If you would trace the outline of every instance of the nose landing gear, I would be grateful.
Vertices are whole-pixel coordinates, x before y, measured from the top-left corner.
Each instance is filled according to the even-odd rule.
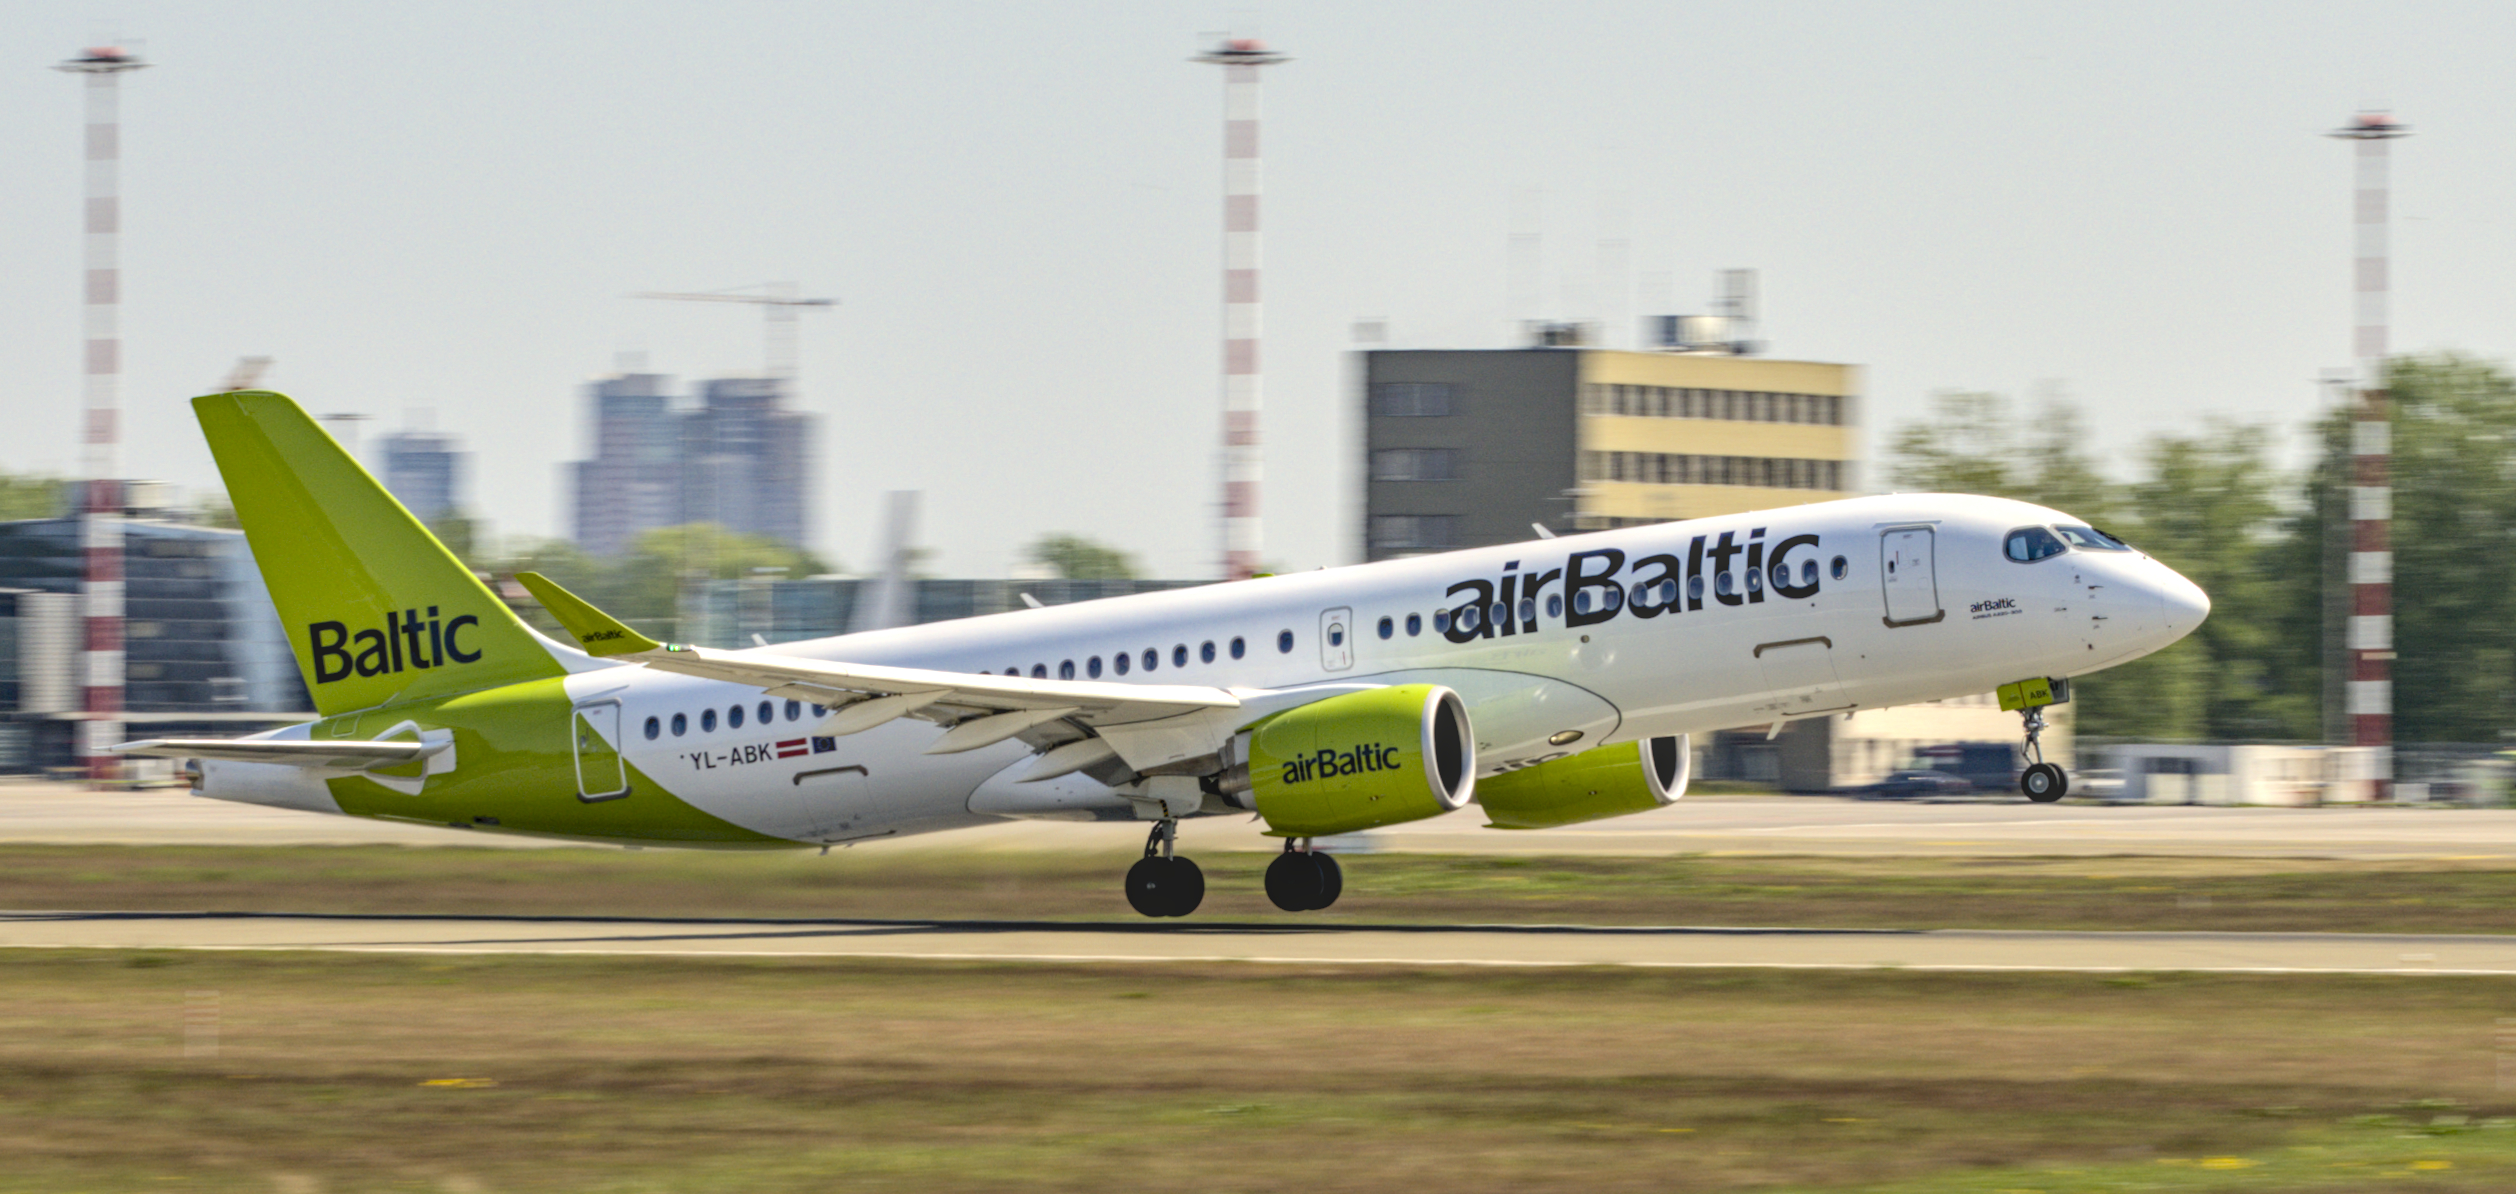
[[[1310,839],[1288,839],[1283,852],[1268,866],[1264,882],[1269,899],[1282,910],[1292,912],[1323,910],[1338,900],[1342,890],[1341,868],[1333,856],[1310,849]]]
[[[1201,870],[1191,859],[1175,856],[1177,821],[1167,818],[1157,822],[1149,834],[1144,857],[1129,869],[1125,882],[1125,893],[1130,906],[1146,917],[1183,917],[1194,911],[1202,901],[1205,885]]]
[[[2057,802],[2068,792],[2068,776],[2060,766],[2043,760],[2040,744],[2040,735],[2047,725],[2041,705],[2021,710],[2025,733],[2025,753],[2036,760],[2024,770],[2020,780],[2021,791],[2032,801],[2042,803]]]

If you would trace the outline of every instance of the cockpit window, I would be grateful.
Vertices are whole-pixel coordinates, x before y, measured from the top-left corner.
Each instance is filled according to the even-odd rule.
[[[2054,528],[2061,538],[2074,547],[2097,551],[2127,551],[2131,550],[2124,542],[2100,530],[2089,526],[2060,525]]]
[[[2031,526],[2012,530],[2005,539],[2004,552],[2009,560],[2024,563],[2034,562],[2064,553],[2067,549],[2063,541],[2052,532],[2041,526]]]

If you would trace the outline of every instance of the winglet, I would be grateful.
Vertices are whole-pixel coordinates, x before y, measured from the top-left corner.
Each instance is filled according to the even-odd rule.
[[[587,653],[599,657],[627,655],[665,649],[665,645],[640,634],[538,573],[520,571],[514,577],[571,635]]]

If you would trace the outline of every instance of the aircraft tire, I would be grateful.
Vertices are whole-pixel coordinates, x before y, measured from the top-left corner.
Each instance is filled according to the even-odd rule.
[[[1310,855],[1317,863],[1321,880],[1321,892],[1310,910],[1323,910],[1333,905],[1341,895],[1343,883],[1341,867],[1333,855],[1315,852]]]
[[[1168,860],[1168,875],[1166,881],[1164,917],[1184,917],[1195,911],[1201,904],[1206,885],[1201,869],[1190,858],[1174,857]]]
[[[1134,910],[1147,917],[1160,917],[1169,915],[1166,909],[1171,895],[1168,867],[1169,860],[1150,856],[1140,860],[1128,870],[1125,881],[1125,892],[1128,903]]]
[[[2020,780],[2021,791],[2033,802],[2050,803],[2058,801],[2066,794],[2068,786],[2067,776],[2059,766],[2048,763],[2038,763],[2027,768]]]
[[[1278,855],[1270,864],[1265,874],[1264,883],[1268,897],[1279,909],[1289,912],[1311,911],[1326,906],[1319,900],[1325,889],[1326,872],[1316,861],[1320,856],[1305,852],[1287,852]]]

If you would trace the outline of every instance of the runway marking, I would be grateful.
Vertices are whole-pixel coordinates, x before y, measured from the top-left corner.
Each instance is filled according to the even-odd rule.
[[[55,943],[1,945],[5,949],[174,950],[197,952],[305,952],[471,956],[506,954],[549,956],[717,958],[801,958],[1091,964],[1198,963],[1246,963],[1268,965],[1409,966],[1522,968],[1760,969],[1826,971],[1890,970],[1933,973],[2016,972],[2111,974],[2209,973],[2214,974],[2446,977],[2496,977],[2516,975],[2516,967],[2442,969],[2434,967],[2123,966],[1870,962],[1807,962],[1513,959],[1219,955],[974,953],[902,951],[812,951],[561,948],[508,949],[469,947],[325,945],[190,945],[138,946]]]

